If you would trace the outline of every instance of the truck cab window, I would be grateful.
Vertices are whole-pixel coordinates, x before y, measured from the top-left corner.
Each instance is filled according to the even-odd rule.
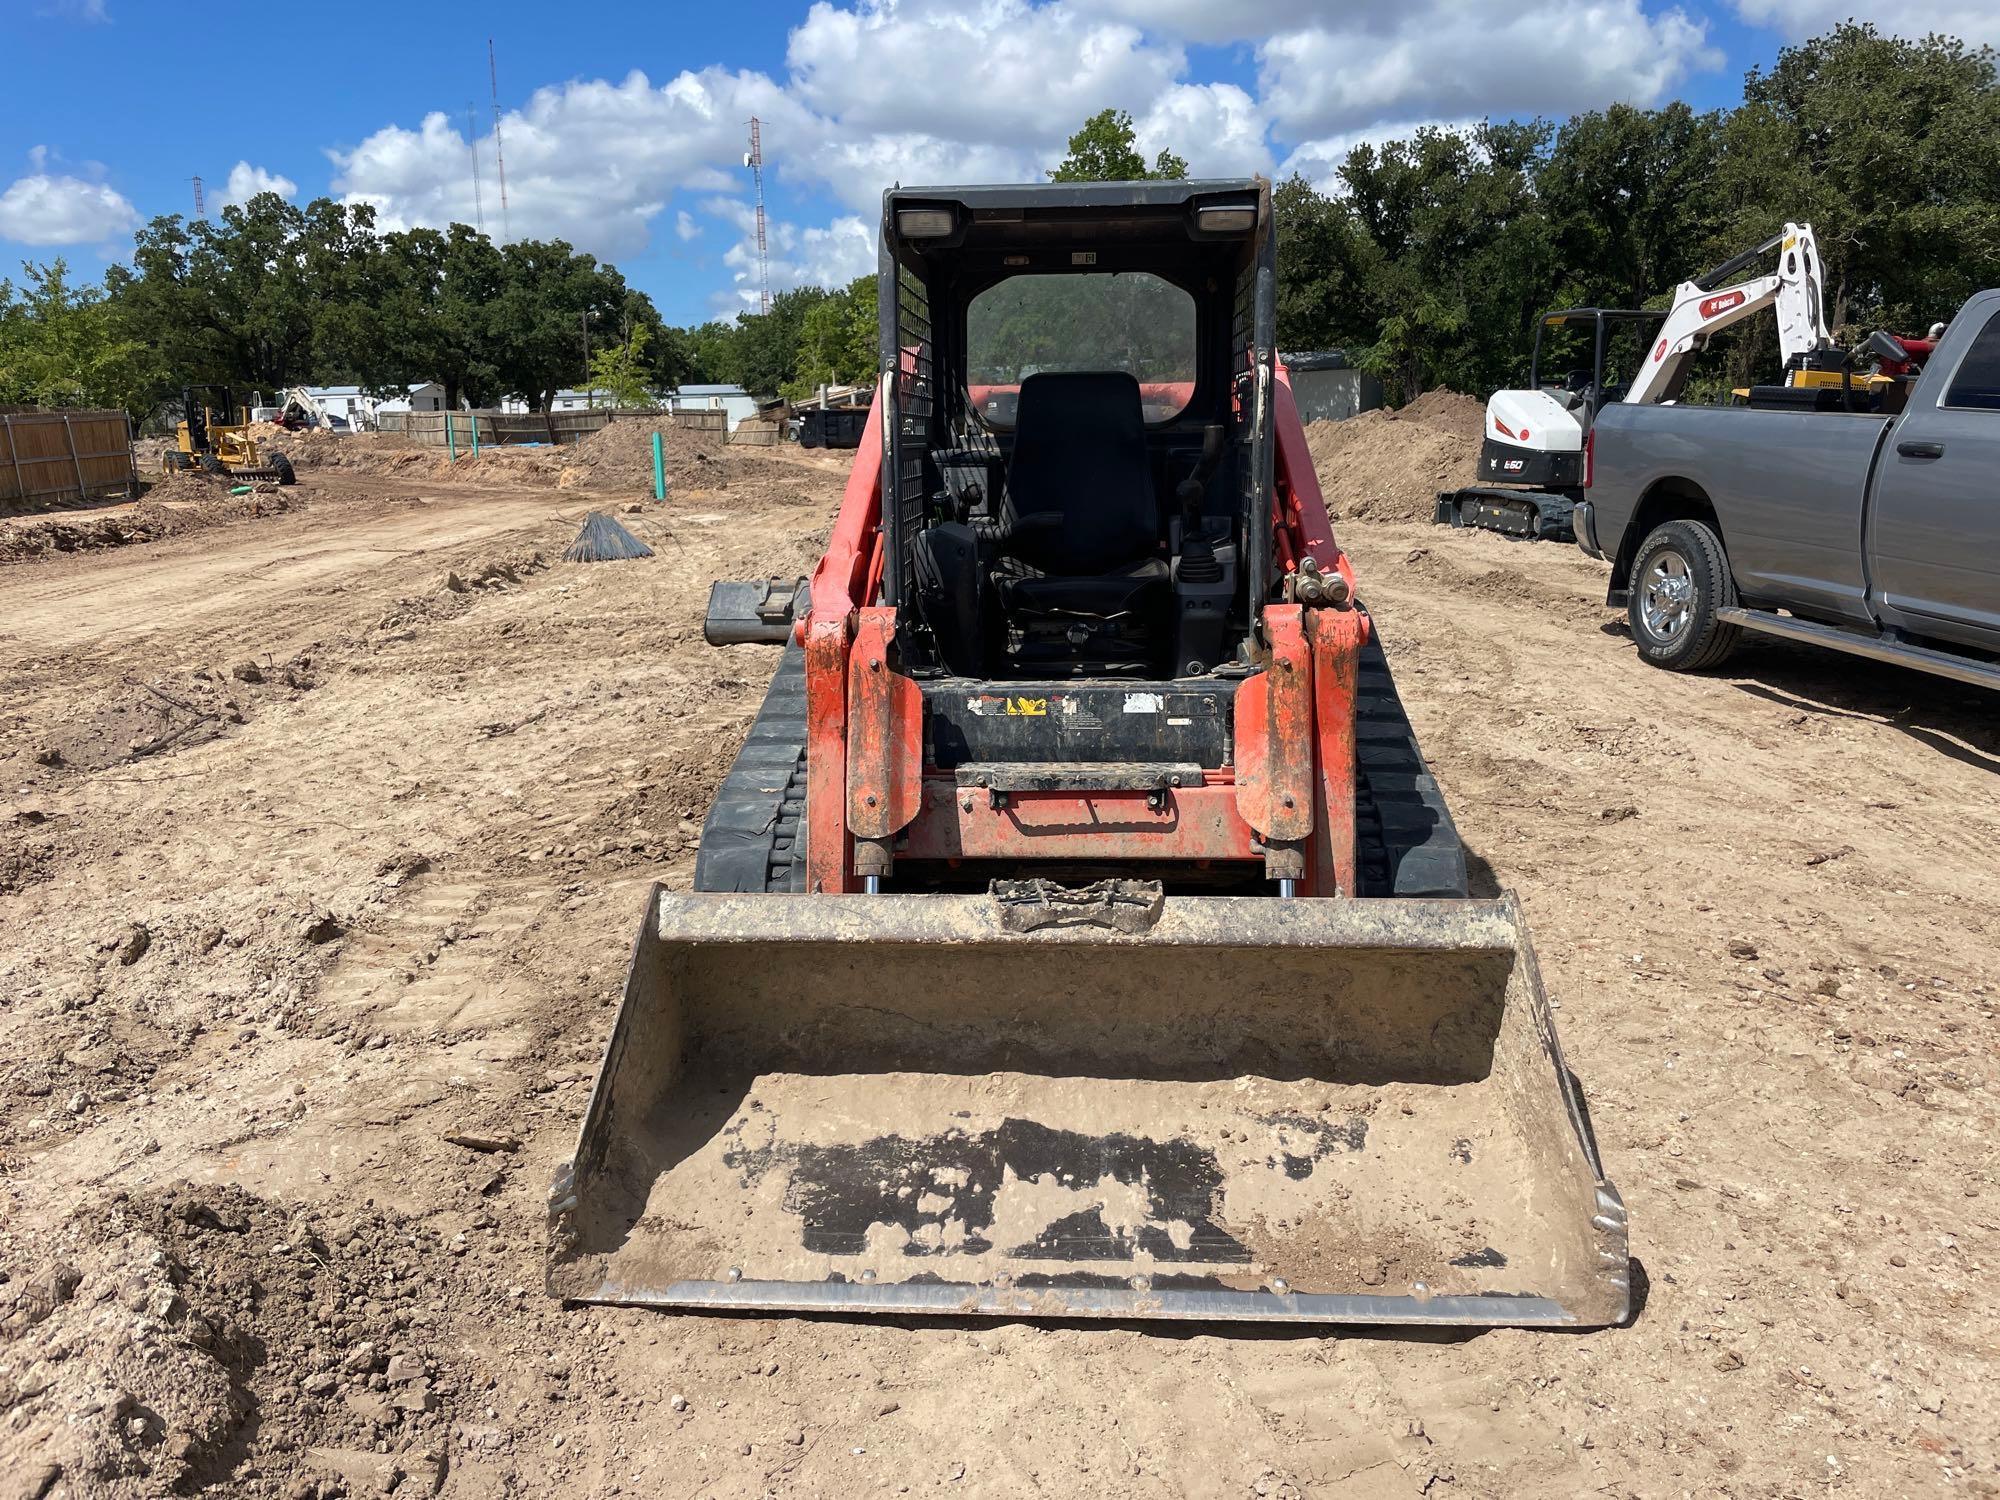
[[[2000,411],[2000,313],[1995,313],[1983,326],[1954,375],[1944,402],[1947,407]]]

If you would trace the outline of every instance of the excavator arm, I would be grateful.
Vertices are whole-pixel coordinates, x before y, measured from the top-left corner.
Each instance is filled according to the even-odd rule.
[[[1684,383],[1689,363],[1714,334],[1770,307],[1777,311],[1781,352],[1788,366],[1796,356],[1832,343],[1823,310],[1821,269],[1812,226],[1787,223],[1781,233],[1716,268],[1701,280],[1683,282],[1642,366],[1623,399],[1629,404],[1655,404],[1676,400]],[[1719,283],[1773,250],[1780,252],[1775,272],[1723,288]]]

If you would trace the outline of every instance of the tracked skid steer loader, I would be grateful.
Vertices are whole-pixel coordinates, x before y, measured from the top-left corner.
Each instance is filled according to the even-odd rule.
[[[810,580],[716,584],[706,629],[711,642],[783,644],[769,695],[704,824],[693,892],[653,891],[575,1154],[552,1186],[549,1292],[566,1299],[686,1309],[1576,1327],[1620,1322],[1629,1306],[1626,1214],[1605,1174],[1513,899],[1468,899],[1463,851],[1398,700],[1350,564],[1333,539],[1274,339],[1274,244],[1269,184],[1252,180],[891,190],[881,229],[882,379],[827,550]]]

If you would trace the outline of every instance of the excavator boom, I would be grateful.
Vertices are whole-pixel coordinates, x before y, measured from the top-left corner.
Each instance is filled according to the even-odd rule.
[[[1623,398],[1627,404],[1653,404],[1677,398],[1686,378],[1688,363],[1711,336],[1768,308],[1776,308],[1781,352],[1788,368],[1798,356],[1830,346],[1832,340],[1823,311],[1822,274],[1812,226],[1787,223],[1777,236],[1696,281],[1683,282],[1642,366]],[[1777,270],[1726,288],[1716,285],[1719,279],[1773,249],[1780,255]]]

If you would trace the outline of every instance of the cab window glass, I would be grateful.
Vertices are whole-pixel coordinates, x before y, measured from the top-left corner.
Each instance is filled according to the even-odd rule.
[[[996,397],[1037,372],[1125,371],[1141,383],[1147,421],[1157,423],[1172,420],[1186,406],[1196,374],[1197,320],[1194,300],[1186,291],[1150,273],[1083,273],[1014,276],[979,293],[967,307],[967,384],[990,392],[981,406],[992,425],[1010,426],[1011,400]]]
[[[1946,406],[2000,411],[2000,313],[1995,313],[1984,325],[1954,375],[1945,400]]]

